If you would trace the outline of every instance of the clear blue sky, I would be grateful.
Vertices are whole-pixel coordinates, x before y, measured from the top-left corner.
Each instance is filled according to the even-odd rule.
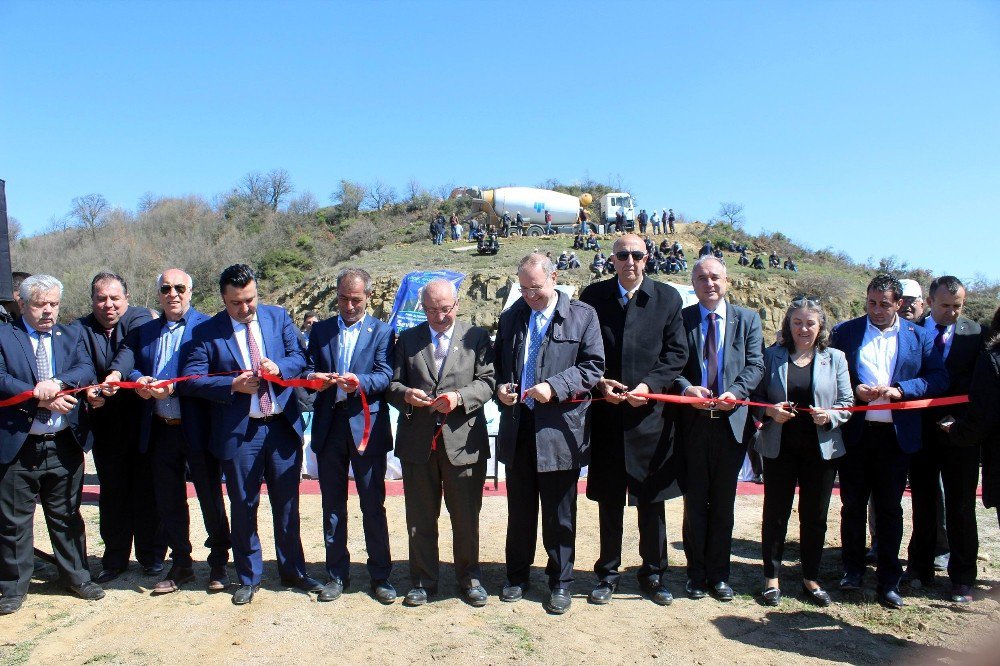
[[[287,168],[299,193],[309,190],[324,204],[340,178],[370,182],[378,177],[401,191],[412,177],[426,186],[522,184],[620,176],[644,207],[671,207],[696,220],[714,216],[722,200],[745,204],[748,231],[779,230],[813,248],[832,246],[860,259],[893,255],[939,272],[1000,279],[996,234],[1000,193],[1000,2],[646,2],[377,2],[310,3],[194,2],[35,2],[4,0],[0,7],[0,177],[7,181],[9,211],[33,234],[67,211],[74,196],[99,191],[115,205],[133,209],[143,193],[210,196],[228,190],[248,171]]]

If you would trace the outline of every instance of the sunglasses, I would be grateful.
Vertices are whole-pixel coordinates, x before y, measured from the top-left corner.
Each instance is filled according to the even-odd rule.
[[[623,250],[615,253],[615,257],[620,261],[625,261],[631,256],[632,259],[637,262],[641,260],[647,256],[645,252],[636,250],[630,251]]]
[[[178,284],[174,285],[165,283],[160,285],[159,292],[164,295],[169,294],[172,289],[176,291],[177,294],[184,294],[187,290],[187,285],[183,284]]]

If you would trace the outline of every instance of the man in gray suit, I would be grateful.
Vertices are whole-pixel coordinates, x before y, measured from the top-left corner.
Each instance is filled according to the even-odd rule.
[[[547,572],[550,592],[544,608],[552,614],[562,614],[570,607],[574,565],[577,492],[580,468],[590,462],[589,393],[605,371],[604,349],[596,311],[591,307],[556,290],[556,271],[550,259],[536,251],[522,259],[517,269],[522,297],[500,316],[495,348],[495,365],[501,414],[496,456],[506,467],[508,510],[506,553],[508,581],[501,594],[502,601],[519,601],[528,587],[530,567],[534,560],[539,506],[541,506],[543,543],[548,556]]]
[[[400,410],[395,452],[402,462],[412,587],[404,599],[404,606],[422,605],[437,591],[439,578],[438,524],[442,494],[451,518],[455,567],[464,600],[472,606],[483,606],[487,602],[479,561],[479,520],[487,462],[490,452],[483,405],[491,398],[495,387],[492,344],[487,330],[457,321],[458,301],[455,285],[446,279],[435,279],[423,287],[421,301],[428,321],[401,333],[394,349],[393,375],[386,399]]]
[[[747,407],[724,402],[727,398],[745,400],[763,377],[763,339],[760,319],[756,312],[725,301],[728,285],[726,266],[712,255],[705,255],[696,262],[692,270],[692,283],[699,303],[683,308],[682,315],[689,353],[685,369],[673,386],[680,394],[704,399],[703,403],[681,409],[680,437],[685,460],[682,489],[684,493],[683,541],[687,562],[686,594],[693,599],[705,598],[707,586],[720,601],[731,601],[734,593],[728,583],[737,477],[746,453],[744,442],[748,412]]]

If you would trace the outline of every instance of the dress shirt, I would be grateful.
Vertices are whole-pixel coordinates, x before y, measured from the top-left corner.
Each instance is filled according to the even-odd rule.
[[[252,366],[247,338],[247,334],[253,334],[262,358],[269,358],[264,342],[262,333],[257,316],[255,313],[249,324],[244,324],[230,317],[234,329],[236,341],[241,353],[240,360],[243,370],[251,370]],[[254,418],[261,418],[265,416],[260,408],[258,394],[255,392],[250,395],[250,406],[249,417]],[[268,389],[270,394],[273,414],[281,413],[282,409],[276,398],[273,386],[269,384]]]
[[[536,335],[544,339],[548,326],[551,320],[558,301],[557,295],[554,295],[552,302],[536,317],[536,311],[530,309],[530,315],[528,321],[527,336],[525,339],[523,354],[523,361],[524,367],[522,368],[520,392],[523,396],[524,391],[531,387],[525,385],[527,361],[533,336]],[[536,385],[545,379],[536,376]],[[538,327],[537,332],[535,328],[536,322]]]
[[[336,374],[342,375],[350,371],[350,367],[353,356],[364,322],[364,315],[352,325],[348,325],[342,318],[338,316],[338,354],[336,362]],[[347,393],[338,386],[335,402],[340,402],[347,399]]]
[[[64,415],[50,410],[50,418],[46,421],[33,420],[28,434],[36,435],[56,433],[68,426],[64,418]],[[44,341],[50,368],[50,378],[56,379],[56,369],[53,351],[53,337],[57,332],[53,329]],[[40,333],[24,320],[25,326],[32,344],[32,351],[36,352],[38,344],[41,342]],[[35,364],[35,359],[31,358],[31,363]]]
[[[441,334],[431,329],[432,345],[437,349],[438,344],[443,344],[447,351],[444,358],[442,360],[442,369],[444,366],[451,349],[451,340],[454,330],[454,324]]]
[[[900,322],[897,315],[895,321],[883,331],[874,326],[869,318],[859,353],[858,378],[860,382],[869,386],[890,386],[897,353]],[[869,411],[865,413],[865,420],[887,423],[892,423],[891,411]],[[887,398],[879,398],[868,404],[886,404],[890,402]]]
[[[641,286],[642,280],[640,279],[639,283],[631,290],[625,289],[619,281],[617,284],[619,290],[620,298],[620,302],[623,307],[629,302],[628,295],[630,292],[634,294],[639,288]]]
[[[951,346],[954,339],[956,324],[951,324],[946,327],[943,336],[944,347],[943,354],[943,358],[947,359],[950,352]],[[932,339],[937,337],[937,325],[930,314],[925,320],[924,327],[931,335]]]
[[[155,374],[155,379],[169,379],[177,376],[178,363],[176,357],[178,353],[184,333],[187,319],[185,315],[176,322],[169,321],[163,316],[160,335],[158,341],[154,362]],[[172,395],[164,399],[154,401],[154,413],[161,417],[169,419],[181,419],[180,401],[176,396]]]
[[[724,358],[727,312],[726,300],[720,300],[714,312],[717,316],[716,323],[716,335],[718,384],[720,393],[728,390],[724,383]],[[709,322],[708,315],[712,312],[699,303],[699,309],[701,321],[700,328],[701,337],[699,348],[699,355],[702,374],[701,386],[707,386],[708,382],[707,363],[704,347]]]

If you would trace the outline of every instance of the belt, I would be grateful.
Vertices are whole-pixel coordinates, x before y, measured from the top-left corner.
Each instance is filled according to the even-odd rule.
[[[28,434],[26,441],[53,441],[61,435],[65,433],[66,429],[64,429],[54,433],[32,434]]]
[[[866,420],[864,423],[866,427],[893,427],[895,423],[891,422],[887,422]]]
[[[343,410],[347,409],[347,405],[348,401],[346,399],[335,403],[333,407],[334,410]]]
[[[268,423],[277,420],[282,417],[282,413],[277,413],[266,416],[260,417],[250,417],[251,421],[259,423]]]
[[[169,418],[154,414],[155,418],[162,423],[169,426],[177,426],[181,425],[182,421],[180,418]]]

